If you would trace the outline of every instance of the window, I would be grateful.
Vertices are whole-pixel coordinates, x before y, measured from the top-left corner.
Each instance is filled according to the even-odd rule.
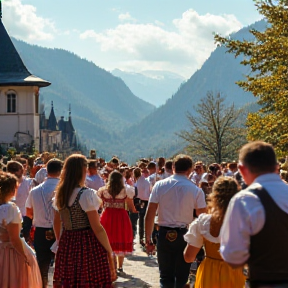
[[[16,113],[16,95],[14,93],[11,93],[7,94],[7,113]]]

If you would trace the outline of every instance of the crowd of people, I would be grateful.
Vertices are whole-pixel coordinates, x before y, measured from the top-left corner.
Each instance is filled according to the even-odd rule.
[[[191,156],[180,154],[170,160],[162,157],[151,159],[141,158],[133,167],[121,161],[115,156],[108,162],[93,155],[88,159],[80,154],[72,154],[63,161],[48,152],[42,153],[40,157],[31,159],[25,155],[18,155],[8,161],[2,156],[0,165],[0,288],[44,288],[48,286],[49,267],[55,265],[53,283],[55,288],[89,287],[110,288],[112,284],[125,270],[125,256],[132,254],[136,238],[148,255],[157,253],[160,277],[160,288],[183,288],[187,285],[192,262],[196,261],[199,265],[196,275],[195,288],[283,288],[288,287],[288,251],[285,247],[288,239],[288,188],[287,181],[288,159],[277,159],[273,146],[264,142],[249,142],[240,149],[238,162],[205,164],[201,161],[193,162]]]

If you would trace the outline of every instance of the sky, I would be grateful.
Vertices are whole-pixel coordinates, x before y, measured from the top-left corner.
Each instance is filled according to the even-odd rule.
[[[125,71],[138,72],[145,70],[163,70],[173,72],[188,78],[201,66],[215,48],[213,33],[219,33],[224,36],[236,31],[261,19],[261,16],[255,8],[253,0],[131,0],[2,0],[2,20],[10,36],[20,39],[28,43],[50,48],[61,48],[72,52],[84,58],[109,71],[117,68]]]

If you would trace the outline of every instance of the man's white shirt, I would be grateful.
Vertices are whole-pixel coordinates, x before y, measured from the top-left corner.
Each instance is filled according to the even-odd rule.
[[[175,174],[163,180],[157,181],[153,188],[149,199],[149,203],[158,203],[158,226],[177,227],[187,227],[193,220],[193,210],[195,209],[206,208],[205,196],[203,191],[193,183],[185,176]]]
[[[49,228],[53,227],[53,221],[54,217],[52,205],[52,199],[55,195],[55,190],[59,180],[58,178],[50,178],[48,177],[45,182],[44,182],[32,189],[27,199],[26,204],[26,208],[33,208],[33,223],[35,227]],[[45,200],[46,209],[44,204]],[[43,198],[41,197],[43,192]],[[44,201],[43,200],[44,197]]]
[[[264,227],[265,221],[265,210],[259,198],[254,193],[247,191],[250,189],[263,187],[269,194],[282,211],[288,213],[288,185],[283,182],[278,174],[272,173],[259,176],[254,181],[248,188],[238,193],[231,199],[226,212],[220,235],[221,241],[220,253],[225,261],[234,264],[242,264],[246,262],[250,256],[249,250],[250,246],[250,237],[257,234]]]

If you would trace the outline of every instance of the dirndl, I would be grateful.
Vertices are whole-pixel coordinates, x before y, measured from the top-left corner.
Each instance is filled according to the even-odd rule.
[[[130,219],[126,210],[121,208],[106,208],[101,216],[100,221],[107,233],[111,247],[114,253],[118,256],[123,256],[128,254],[132,254],[133,248],[133,232],[131,223]]]
[[[64,230],[61,236],[56,256],[54,278],[54,288],[108,288],[112,287],[111,277],[107,252],[96,237],[91,227],[83,229],[75,230]]]
[[[3,288],[42,288],[42,281],[40,272],[36,258],[34,253],[31,248],[27,245],[23,239],[21,239],[25,255],[26,255],[29,265],[25,261],[24,256],[20,255],[10,242],[0,243],[0,287]]]

